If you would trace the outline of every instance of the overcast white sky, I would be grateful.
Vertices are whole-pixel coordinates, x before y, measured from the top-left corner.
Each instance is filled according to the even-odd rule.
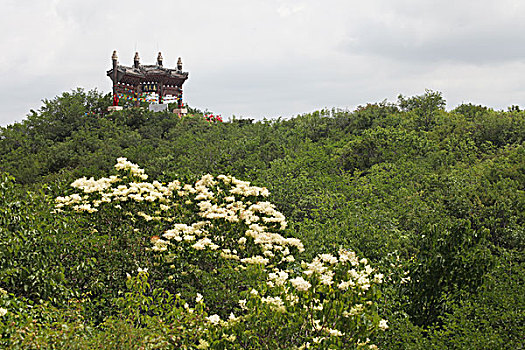
[[[118,50],[120,64],[132,66],[135,51],[139,52],[143,64],[154,64],[158,51],[162,52],[165,66],[174,67],[180,55],[190,76],[184,86],[185,100],[191,106],[208,109],[225,117],[277,118],[288,117],[326,107],[350,108],[387,99],[394,103],[400,93],[406,96],[424,93],[425,88],[441,91],[450,109],[465,101],[500,109],[513,105],[525,106],[525,1],[521,0],[317,0],[165,0],[149,1],[127,0],[0,0],[0,126],[23,120],[31,109],[39,109],[42,101],[78,87],[109,92],[112,84],[105,72],[111,68],[111,51]]]

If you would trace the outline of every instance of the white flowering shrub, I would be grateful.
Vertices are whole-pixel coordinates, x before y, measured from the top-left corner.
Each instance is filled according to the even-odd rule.
[[[268,190],[225,175],[206,175],[193,184],[183,184],[177,180],[167,183],[147,182],[148,175],[136,165],[120,157],[115,167],[120,174],[98,180],[81,178],[71,184],[78,192],[67,196],[55,198],[57,211],[68,209],[94,217],[97,221],[111,222],[120,218],[129,220],[134,232],[143,232],[150,244],[147,248],[151,257],[149,261],[137,261],[136,265],[147,264],[156,286],[186,298],[196,296],[196,304],[206,303],[206,309],[200,308],[205,331],[196,348],[217,344],[217,337],[231,341],[231,347],[323,348],[336,347],[350,348],[358,345],[373,348],[368,339],[377,329],[387,329],[386,321],[379,319],[375,302],[380,295],[377,285],[381,283],[383,276],[372,268],[365,259],[359,259],[352,251],[340,250],[337,256],[322,253],[310,262],[298,262],[298,256],[305,249],[299,239],[286,236],[286,218],[267,200]],[[153,312],[154,308],[139,311],[138,316]],[[111,213],[113,219],[109,220],[104,213]],[[148,290],[142,290],[140,294],[147,294]]]
[[[383,275],[374,271],[365,258],[359,260],[354,252],[341,250],[336,257],[330,254],[320,254],[310,262],[301,262],[301,266],[284,271],[276,269],[268,274],[265,287],[248,294],[246,300],[241,300],[242,307],[248,310],[248,318],[261,314],[271,316],[272,322],[266,324],[266,337],[275,338],[277,334],[287,332],[302,340],[302,344],[292,343],[301,348],[351,348],[357,345],[376,348],[367,338],[378,329],[386,330],[388,328],[386,320],[380,320],[375,302],[380,296],[378,285],[382,283]],[[253,319],[254,324],[258,321]]]

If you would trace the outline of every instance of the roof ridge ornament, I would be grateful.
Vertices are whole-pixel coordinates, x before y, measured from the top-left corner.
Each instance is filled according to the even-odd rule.
[[[157,61],[157,65],[162,67],[163,65],[163,58],[161,52],[158,53]]]
[[[137,52],[135,52],[134,61],[134,67],[138,69],[140,65],[140,60],[139,53]]]
[[[179,57],[177,63],[177,67],[178,71],[182,71],[182,62],[181,57]]]

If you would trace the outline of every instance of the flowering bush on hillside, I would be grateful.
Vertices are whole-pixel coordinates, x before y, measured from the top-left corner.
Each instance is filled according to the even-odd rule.
[[[217,123],[219,122],[223,122],[222,117],[220,115],[208,114],[204,114],[203,116],[206,121],[211,122]]]
[[[97,180],[82,178],[70,184],[78,192],[56,199],[56,208],[60,211],[68,208],[95,218],[108,210],[114,217],[131,218],[136,230],[147,232],[151,243],[148,249],[152,263],[148,266],[152,275],[157,272],[158,286],[187,297],[189,286],[197,303],[207,303],[206,308],[199,308],[208,339],[202,338],[201,346],[218,344],[216,337],[229,339],[239,347],[319,348],[364,346],[374,348],[367,338],[379,329],[387,329],[386,322],[377,315],[376,301],[380,295],[377,287],[382,281],[383,275],[374,270],[365,258],[359,259],[353,251],[341,249],[337,255],[321,254],[309,262],[299,261],[300,254],[305,248],[299,239],[289,236],[286,219],[267,199],[269,190],[226,175],[205,175],[193,184],[184,184],[177,180],[167,183],[157,181],[147,182],[148,176],[143,169],[123,158],[118,158],[115,168],[120,174]],[[209,294],[208,288],[218,290],[218,295]],[[197,310],[188,308],[188,313]]]

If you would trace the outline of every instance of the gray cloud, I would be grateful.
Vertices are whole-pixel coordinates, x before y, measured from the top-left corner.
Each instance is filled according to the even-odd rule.
[[[359,21],[348,28],[347,36],[342,40],[340,47],[346,53],[364,55],[375,55],[390,59],[420,63],[453,62],[473,64],[494,64],[525,60],[525,48],[523,34],[525,30],[525,5],[518,1],[505,0],[500,2],[483,0],[473,3],[466,1],[412,1],[403,0],[394,2],[374,1],[376,5],[382,5],[372,9],[365,20],[366,25]]]
[[[522,33],[525,33],[525,26],[520,24],[506,31],[495,29],[486,28],[476,31],[458,30],[457,32],[443,33],[424,40],[417,39],[417,33],[401,28],[391,28],[383,24],[379,24],[373,28],[355,34],[342,45],[345,50],[350,53],[364,55],[371,54],[403,61],[428,62],[453,62],[483,64],[489,64],[525,60],[525,47]]]

